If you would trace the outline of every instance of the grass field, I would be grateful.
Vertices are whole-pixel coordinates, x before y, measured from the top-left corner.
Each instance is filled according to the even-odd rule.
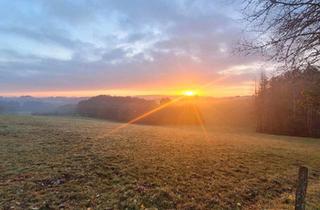
[[[110,131],[121,124],[97,120],[76,118],[18,116],[0,116],[0,208],[7,209],[157,209],[293,209],[294,203],[295,182],[299,165],[307,165],[310,170],[308,194],[308,209],[320,209],[320,139],[302,138],[258,134],[248,129],[217,127],[208,129],[208,134],[204,135],[201,129],[192,127],[186,128],[132,125],[110,135]]]

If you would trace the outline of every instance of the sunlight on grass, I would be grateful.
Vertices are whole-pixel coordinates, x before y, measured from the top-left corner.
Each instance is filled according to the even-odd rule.
[[[286,136],[263,135],[252,132],[230,132],[223,130],[212,130],[208,127],[206,132],[211,141],[204,139],[202,130],[190,127],[186,129],[175,127],[134,125],[122,130],[116,135],[101,135],[113,129],[119,123],[82,118],[45,117],[3,116],[0,119],[0,159],[2,164],[0,168],[1,179],[0,206],[17,209],[46,208],[58,209],[62,206],[66,209],[137,209],[146,208],[169,209],[237,209],[240,204],[242,209],[289,209],[293,206],[294,186],[296,181],[297,165],[301,161],[308,165],[311,171],[308,196],[308,208],[319,209],[319,171],[320,163],[319,153],[320,143],[316,139],[285,137]]]

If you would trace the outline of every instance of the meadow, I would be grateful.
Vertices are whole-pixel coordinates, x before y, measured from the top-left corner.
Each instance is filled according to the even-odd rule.
[[[301,164],[308,166],[310,170],[307,204],[308,209],[320,209],[320,139],[268,135],[255,133],[252,126],[241,127],[238,125],[226,126],[227,123],[217,123],[206,127],[207,133],[200,127],[183,127],[132,125],[113,132],[111,131],[124,124],[99,120],[74,117],[12,116],[7,115],[0,118],[0,209],[146,209],[294,209],[294,197],[298,168]]]

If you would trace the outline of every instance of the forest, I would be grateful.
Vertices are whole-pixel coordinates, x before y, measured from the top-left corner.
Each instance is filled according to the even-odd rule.
[[[300,136],[320,137],[320,73],[319,68],[312,66],[308,66],[304,69],[294,69],[268,79],[264,73],[261,74],[261,79],[259,87],[256,93],[256,107],[257,127],[257,131],[267,133]]]

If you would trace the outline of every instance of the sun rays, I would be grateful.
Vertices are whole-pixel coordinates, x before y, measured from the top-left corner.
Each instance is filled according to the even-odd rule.
[[[194,90],[186,90],[182,92],[182,96],[173,99],[166,103],[162,104],[159,106],[131,120],[126,123],[116,127],[106,134],[106,136],[113,134],[119,131],[120,130],[125,128],[132,124],[136,123],[145,118],[170,106],[175,104],[183,99],[188,98],[192,96],[197,96],[198,92],[203,88],[206,88],[212,85],[217,82],[219,82],[228,78],[228,76],[224,76],[209,82]],[[191,101],[192,105],[193,113],[195,115],[198,122],[204,135],[206,140],[210,139],[209,138],[209,135],[207,130],[206,129],[205,125],[198,107],[197,106],[195,101]]]
[[[179,97],[174,99],[168,102],[163,104],[158,107],[143,114],[133,119],[126,123],[115,128],[108,133],[109,135],[114,133],[120,130],[121,129],[125,128],[131,124],[132,124],[147,117],[152,114],[161,110],[175,103],[176,103],[185,97],[186,96],[181,96]]]

